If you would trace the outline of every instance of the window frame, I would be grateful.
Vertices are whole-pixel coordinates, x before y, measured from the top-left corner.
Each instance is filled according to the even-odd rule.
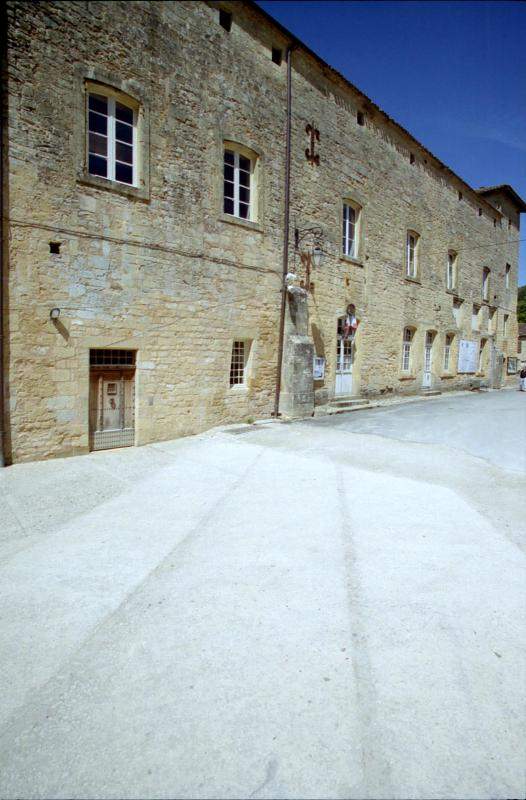
[[[358,261],[360,257],[360,247],[361,225],[362,207],[356,202],[348,198],[344,198],[342,205],[342,255],[346,258]],[[348,252],[349,248],[348,246],[350,241],[349,232],[353,226],[353,237],[352,241],[353,247],[352,252]],[[352,210],[354,214],[354,222],[350,223],[350,218],[348,212]]]
[[[100,67],[88,67],[84,64],[78,64],[73,68],[76,88],[75,95],[73,139],[74,153],[76,164],[76,180],[78,184],[89,186],[138,201],[150,203],[150,123],[149,94],[147,89],[134,79],[122,80],[119,75]],[[136,159],[137,171],[135,177],[136,186],[115,181],[88,172],[88,93],[115,97],[118,101],[136,110]]]
[[[454,334],[450,333],[445,333],[444,347],[443,370],[445,373],[449,373],[451,370],[451,359],[452,351],[454,340]]]
[[[410,374],[412,365],[412,346],[414,339],[415,330],[409,326],[403,328],[402,349],[401,372],[404,374]]]
[[[416,231],[408,229],[406,235],[405,259],[406,263],[406,278],[412,280],[418,280],[419,270],[419,248],[420,236]],[[414,238],[414,247],[411,249],[410,240]],[[413,268],[411,271],[411,263]],[[412,254],[412,261],[411,258],[411,252]]]
[[[232,340],[232,346],[230,352],[229,385],[229,390],[234,391],[246,390],[248,387],[249,374],[253,340],[241,337]],[[233,380],[233,375],[239,377],[239,367],[240,361],[234,357],[239,354],[239,347],[236,352],[236,345],[242,345],[243,349],[242,376],[242,380]]]
[[[256,223],[258,219],[258,199],[257,170],[259,158],[256,153],[231,141],[224,141],[222,152],[222,214],[226,217],[242,223]],[[246,159],[250,163],[248,187],[242,185],[240,181],[240,173],[245,171],[240,166],[240,158]],[[225,176],[225,169],[228,165],[233,167],[233,181],[228,180]],[[248,188],[248,203],[240,199],[240,188]],[[233,185],[233,198],[225,195],[225,186],[228,182]],[[248,205],[248,217],[243,217],[238,213],[241,205]],[[225,200],[233,200],[233,212],[225,211]],[[226,158],[227,152],[232,154],[234,158],[234,164],[227,163]]]
[[[86,168],[89,176],[132,189],[138,187],[138,174],[139,170],[138,147],[138,103],[131,98],[126,99],[119,90],[112,90],[108,87],[87,86],[85,94],[86,110]],[[117,103],[132,111],[133,117],[132,126],[132,183],[121,181],[116,178],[116,163],[123,163],[116,158],[116,146],[118,142],[116,134],[117,121],[116,108]],[[107,142],[107,155],[104,157],[107,163],[107,172],[105,176],[90,171],[90,134],[104,136],[103,134],[90,130],[90,113],[107,118],[107,132],[105,136]],[[90,108],[90,96],[106,97],[108,113],[104,115],[97,111]],[[126,145],[130,147],[130,143],[122,141]]]

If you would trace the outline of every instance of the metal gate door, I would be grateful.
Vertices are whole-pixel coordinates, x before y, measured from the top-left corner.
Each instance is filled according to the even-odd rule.
[[[89,419],[90,449],[95,450],[107,449],[134,445],[135,439],[135,389],[134,360],[129,364],[122,364],[123,360],[129,359],[130,351],[91,351]],[[105,367],[100,364],[101,360],[105,361]],[[104,356],[93,356],[102,352]]]
[[[336,371],[335,394],[337,396],[351,395],[352,391],[352,377],[353,355],[353,339],[349,336],[345,338],[343,329],[344,319],[338,319],[337,338]]]

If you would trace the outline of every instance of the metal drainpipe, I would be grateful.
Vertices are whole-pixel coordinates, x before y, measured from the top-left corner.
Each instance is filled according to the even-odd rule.
[[[7,173],[4,169],[4,159],[5,153],[4,140],[7,130],[7,121],[5,117],[7,113],[7,20],[6,6],[0,16],[4,21],[0,56],[1,62],[0,67],[1,77],[0,100],[0,468],[5,466],[5,446],[4,437],[5,433],[4,372],[4,247],[4,225],[8,224],[4,221],[4,178],[7,178]]]
[[[291,158],[291,108],[292,102],[291,79],[291,55],[293,46],[288,44],[286,53],[287,65],[287,110],[286,133],[285,180],[284,232],[283,249],[283,266],[281,292],[281,300],[277,366],[275,399],[273,416],[277,418],[279,414],[279,406],[281,386],[281,377],[283,357],[285,317],[287,295],[285,279],[288,272],[289,234],[290,222],[290,180]]]

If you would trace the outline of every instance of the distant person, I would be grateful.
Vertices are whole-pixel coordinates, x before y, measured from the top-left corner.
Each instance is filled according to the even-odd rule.
[[[526,367],[521,370],[520,375],[520,391],[526,391]]]

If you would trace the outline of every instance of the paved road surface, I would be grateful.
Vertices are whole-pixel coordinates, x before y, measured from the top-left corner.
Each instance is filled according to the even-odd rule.
[[[271,424],[71,459],[15,466],[0,473],[1,530],[0,563],[2,681],[0,703],[0,797],[193,798],[511,798],[525,795],[524,693],[526,668],[525,477],[521,472],[526,441],[526,394],[507,392],[453,396],[288,425]]]

